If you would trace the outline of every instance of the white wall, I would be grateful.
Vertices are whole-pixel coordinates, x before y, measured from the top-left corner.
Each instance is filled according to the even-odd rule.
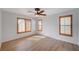
[[[23,33],[21,34],[17,34],[17,17],[21,17],[25,18],[26,16],[16,14],[8,12],[3,11],[2,14],[2,42],[8,41],[11,40],[18,38],[24,37],[35,33],[35,22],[32,18],[32,32]]]
[[[43,19],[43,31],[39,34],[42,34],[56,39],[68,42],[76,44],[78,44],[78,10],[76,9],[73,10],[61,13],[48,16],[47,18]],[[64,15],[73,15],[73,36],[71,37],[59,35],[59,16],[63,16]]]
[[[78,10],[78,46],[79,44],[79,8]]]
[[[1,45],[2,33],[1,28],[2,30],[1,25],[2,25],[1,22],[2,18],[1,20],[1,8],[0,11],[0,47],[1,49]]]

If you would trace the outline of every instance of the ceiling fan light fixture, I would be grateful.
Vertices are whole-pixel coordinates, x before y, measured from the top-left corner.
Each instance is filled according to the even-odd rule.
[[[28,12],[30,13],[34,13],[34,14],[36,17],[41,16],[46,16],[45,12],[44,14],[45,10],[41,10],[40,8],[35,8],[35,12],[31,11]]]
[[[34,15],[37,17],[39,17],[39,15]]]

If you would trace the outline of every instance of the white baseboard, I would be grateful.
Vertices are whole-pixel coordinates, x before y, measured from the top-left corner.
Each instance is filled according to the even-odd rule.
[[[2,41],[2,43],[7,42],[13,40],[19,39],[30,36],[37,34],[35,33],[32,34],[20,37],[13,37],[8,40],[4,41]]]
[[[42,35],[49,37],[53,39],[60,40],[66,42],[77,45],[79,46],[79,44],[77,43],[75,43],[63,40],[52,37],[44,34],[39,34]]]

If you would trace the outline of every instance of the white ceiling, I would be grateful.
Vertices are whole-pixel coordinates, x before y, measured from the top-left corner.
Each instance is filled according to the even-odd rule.
[[[28,11],[33,11],[34,12],[34,8],[2,8],[2,10],[14,13],[25,15],[32,16],[34,16],[34,13],[28,13],[30,12]],[[48,15],[54,14],[58,13],[63,12],[74,9],[75,8],[40,8],[46,11],[44,12]]]

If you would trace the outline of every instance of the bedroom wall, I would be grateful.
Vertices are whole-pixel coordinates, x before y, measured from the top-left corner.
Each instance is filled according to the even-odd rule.
[[[79,9],[77,9],[78,11],[78,46],[79,44]]]
[[[60,13],[59,14],[49,15],[47,18],[43,19],[43,30],[40,34],[48,36],[52,38],[64,41],[76,44],[78,44],[78,11],[79,10],[76,9],[72,10]],[[59,35],[59,16],[63,16],[64,15],[73,15],[73,36],[72,37]]]
[[[32,18],[32,31],[30,32],[19,34],[17,34],[17,17],[20,17],[25,18],[26,16],[25,15],[21,15],[17,14],[4,11],[2,11],[2,42],[10,41],[11,40],[23,37],[30,35],[35,34],[35,22]]]
[[[2,30],[1,25],[2,25],[1,22],[2,21],[1,16],[1,8],[0,11],[0,47],[1,49],[1,45],[2,33],[1,28]]]

